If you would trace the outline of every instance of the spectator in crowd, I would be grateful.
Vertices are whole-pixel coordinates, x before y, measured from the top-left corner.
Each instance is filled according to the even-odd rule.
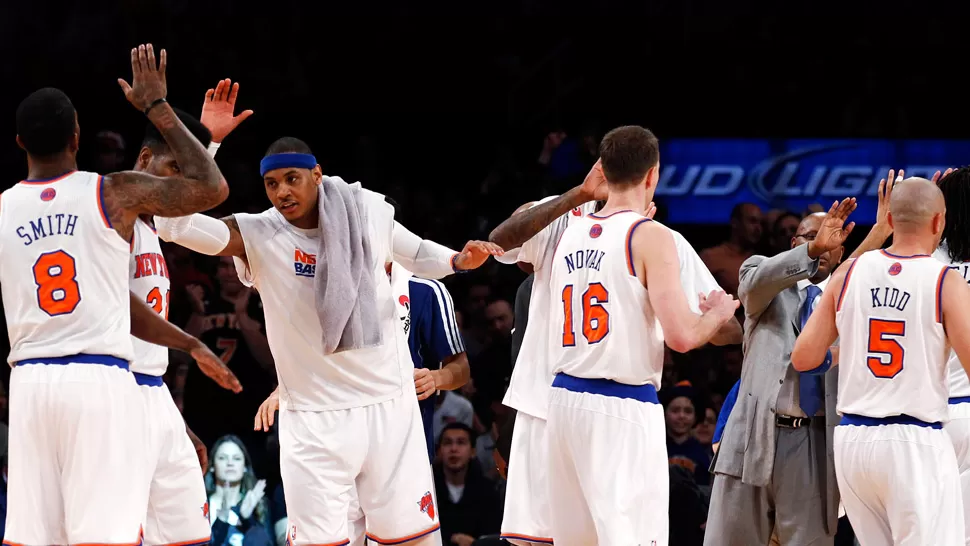
[[[276,546],[284,546],[288,540],[289,527],[283,487],[282,483],[279,483],[274,490],[270,506],[270,519],[272,523],[273,534]]]
[[[434,466],[434,478],[441,525],[441,537],[444,544],[463,546],[470,546],[481,536],[499,532],[503,510],[502,502],[491,482],[485,478],[474,457],[473,444],[473,433],[471,428],[461,423],[451,423],[444,428],[438,442],[438,460]]]
[[[479,416],[484,417],[486,427],[493,419],[490,405],[491,401],[501,398],[511,375],[512,367],[511,354],[512,332],[514,325],[513,307],[505,299],[494,299],[487,304],[484,311],[487,325],[489,344],[472,362],[472,368],[477,394],[474,403]]]
[[[95,138],[95,155],[94,159],[96,168],[94,172],[103,173],[110,173],[125,170],[127,166],[125,160],[126,146],[125,141],[119,133],[107,130],[98,132]]]
[[[709,456],[713,455],[712,447],[713,439],[717,421],[717,414],[711,404],[707,404],[703,409],[703,418],[699,419],[692,432],[693,437],[704,447]]]
[[[210,521],[212,525],[212,545],[217,546],[270,546],[274,544],[270,523],[269,503],[265,497],[265,480],[256,480],[248,452],[239,437],[228,435],[222,437],[212,446],[210,463],[205,478]]]
[[[252,429],[252,417],[262,402],[274,390],[276,377],[274,364],[265,333],[261,300],[252,289],[243,285],[239,280],[231,257],[219,257],[216,273],[217,288],[213,294],[207,294],[202,287],[195,285],[188,287],[192,311],[184,330],[201,339],[238,377],[244,389],[239,395],[223,389],[206,377],[194,365],[188,368],[184,393],[186,419],[194,432],[208,445],[223,434],[235,434],[257,455],[257,467],[264,451],[254,449],[264,441]]]
[[[470,428],[474,425],[475,413],[471,402],[459,394],[451,391],[441,391],[435,398],[434,421],[434,438],[436,443],[440,442],[441,433],[451,424],[462,424]]]
[[[797,214],[785,211],[774,221],[767,232],[766,256],[772,256],[787,251],[790,247],[790,243],[796,232],[801,219]]]
[[[737,296],[739,281],[739,271],[743,262],[753,255],[761,241],[762,233],[762,211],[757,205],[749,203],[742,203],[735,206],[730,217],[730,236],[728,240],[716,246],[704,250],[700,253],[700,257],[714,276],[718,284],[729,294]]]
[[[667,448],[669,464],[681,466],[691,473],[695,482],[699,485],[705,486],[710,484],[710,456],[707,449],[696,439],[692,435],[692,430],[697,422],[696,406],[694,402],[695,394],[689,383],[683,382],[671,389],[660,392],[664,393],[664,403],[667,434]]]
[[[702,546],[704,539],[704,527],[706,523],[709,506],[708,498],[694,480],[691,472],[679,465],[672,463],[669,467],[669,491],[670,499],[668,544],[675,546]]]

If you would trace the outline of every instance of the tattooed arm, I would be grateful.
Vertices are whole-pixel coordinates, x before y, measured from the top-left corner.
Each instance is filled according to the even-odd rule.
[[[147,115],[152,123],[158,128],[172,152],[181,170],[178,176],[158,177],[145,173],[129,171],[115,173],[105,176],[101,189],[106,214],[116,231],[128,241],[131,237],[134,222],[138,215],[182,216],[210,209],[225,200],[228,195],[228,187],[213,159],[198,140],[187,130],[165,99],[167,88],[165,73],[167,62],[166,52],[161,50],[161,63],[156,67],[153,47],[149,44],[131,50],[131,61],[134,77],[132,86],[123,80],[118,80],[129,102]]]
[[[571,210],[589,201],[606,199],[608,195],[608,187],[599,161],[597,161],[585,178],[583,183],[560,196],[530,208],[528,204],[520,208],[509,218],[493,230],[489,236],[489,241],[508,251],[519,247],[557,219]]]
[[[526,206],[520,208],[491,232],[489,236],[489,241],[508,251],[519,247],[557,219],[571,210],[591,200],[590,196],[585,196],[580,187],[576,187],[560,196],[530,208]]]

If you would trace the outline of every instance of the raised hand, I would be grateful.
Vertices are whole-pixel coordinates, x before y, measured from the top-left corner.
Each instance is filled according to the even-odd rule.
[[[437,389],[434,377],[430,370],[423,368],[418,368],[414,370],[413,376],[415,387],[417,394],[418,400],[424,400],[435,394]]]
[[[167,96],[166,70],[167,66],[167,53],[163,48],[160,53],[160,62],[156,65],[156,58],[152,44],[143,44],[131,50],[131,64],[133,77],[131,86],[121,77],[117,80],[129,102],[140,111],[144,112],[159,100]]]
[[[266,480],[260,478],[256,483],[252,490],[248,491],[239,506],[239,512],[243,519],[248,519],[252,514],[259,502],[263,498],[266,484]]]
[[[657,207],[652,200],[648,205],[646,210],[644,216],[649,219],[653,219],[657,211]]]
[[[476,269],[485,263],[489,256],[500,256],[504,254],[504,250],[493,243],[485,241],[469,241],[454,260],[454,265],[457,270],[467,270]]]
[[[581,187],[581,191],[583,196],[592,201],[601,200],[606,200],[609,195],[608,185],[602,169],[601,161],[598,159],[587,175]]]
[[[206,92],[201,117],[201,122],[212,134],[212,141],[219,144],[243,121],[253,114],[253,110],[245,110],[237,116],[233,116],[239,88],[239,83],[233,83],[229,78],[219,81],[215,89],[210,89]]]
[[[943,178],[944,178],[954,171],[956,169],[949,168],[941,175],[940,171],[936,171],[931,180],[932,182],[936,183]]]
[[[901,169],[897,176],[893,169],[889,169],[887,178],[880,180],[878,191],[878,204],[875,225],[891,229],[888,220],[889,207],[892,193],[895,184],[904,178],[905,172]]]
[[[196,362],[202,372],[222,387],[235,393],[242,392],[242,387],[239,381],[230,369],[226,366],[224,362],[203,344],[199,342],[196,347],[190,351],[190,355]]]
[[[840,247],[845,241],[855,226],[855,222],[850,222],[846,225],[847,218],[856,208],[856,198],[846,198],[840,203],[836,201],[831,206],[823,219],[815,238],[809,242],[809,255],[814,257]]]

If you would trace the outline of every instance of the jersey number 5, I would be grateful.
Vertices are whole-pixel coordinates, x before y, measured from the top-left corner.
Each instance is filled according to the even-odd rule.
[[[603,340],[609,334],[609,313],[604,305],[609,302],[609,294],[607,289],[599,282],[590,284],[581,297],[582,307],[582,333],[589,344],[594,344]],[[573,285],[566,285],[562,292],[562,299],[564,310],[563,347],[575,346],[576,340],[573,322]]]
[[[76,280],[76,266],[75,259],[69,254],[61,250],[41,254],[33,266],[32,271],[37,290],[37,298],[39,306],[44,312],[51,316],[58,316],[72,313],[76,308],[81,300],[79,286]]]
[[[896,338],[905,336],[905,321],[876,319],[870,317],[869,322],[868,351],[867,364],[873,375],[879,378],[893,379],[903,368],[905,351]]]

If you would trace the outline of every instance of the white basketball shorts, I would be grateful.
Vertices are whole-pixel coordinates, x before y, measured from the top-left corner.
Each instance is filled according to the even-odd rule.
[[[964,511],[964,523],[970,522],[970,397],[963,398],[951,398],[949,406],[949,421],[944,425],[944,429],[947,433],[953,444],[958,466]],[[965,545],[970,546],[970,529],[966,529],[965,534]]]
[[[161,377],[135,373],[134,376],[145,405],[146,426],[150,461],[152,471],[147,514],[145,524],[145,545],[150,546],[174,545],[189,546],[209,544],[211,531],[208,514],[207,498],[202,472],[196,452],[186,432],[185,422]]]
[[[434,533],[440,528],[434,498],[434,486],[418,404],[415,397],[405,395],[391,400],[363,407],[329,411],[294,411],[281,409],[279,414],[281,471],[290,527],[290,545],[331,544],[339,546],[350,543],[349,519],[355,490],[366,521],[366,537],[372,543],[389,545],[415,541]]]
[[[593,544],[616,546],[666,546],[668,542],[669,475],[666,448],[664,414],[653,385],[634,386],[603,379],[585,379],[559,374],[553,382],[548,421],[549,480],[554,543],[558,546],[586,546]]]
[[[502,539],[518,546],[553,543],[549,483],[549,456],[546,420],[534,417],[520,411],[516,414],[507,472],[506,497],[501,532]]]
[[[126,361],[106,355],[75,355],[68,357],[29,360],[18,363],[11,372],[7,519],[4,542],[10,544],[35,545],[66,544],[140,544],[142,523],[146,512],[150,477],[148,472],[143,402]]]
[[[836,475],[845,511],[861,544],[893,544],[902,546],[957,545],[964,543],[963,505],[956,459],[951,441],[939,423],[931,424],[908,417],[872,418],[845,414],[834,434],[834,448]]]

